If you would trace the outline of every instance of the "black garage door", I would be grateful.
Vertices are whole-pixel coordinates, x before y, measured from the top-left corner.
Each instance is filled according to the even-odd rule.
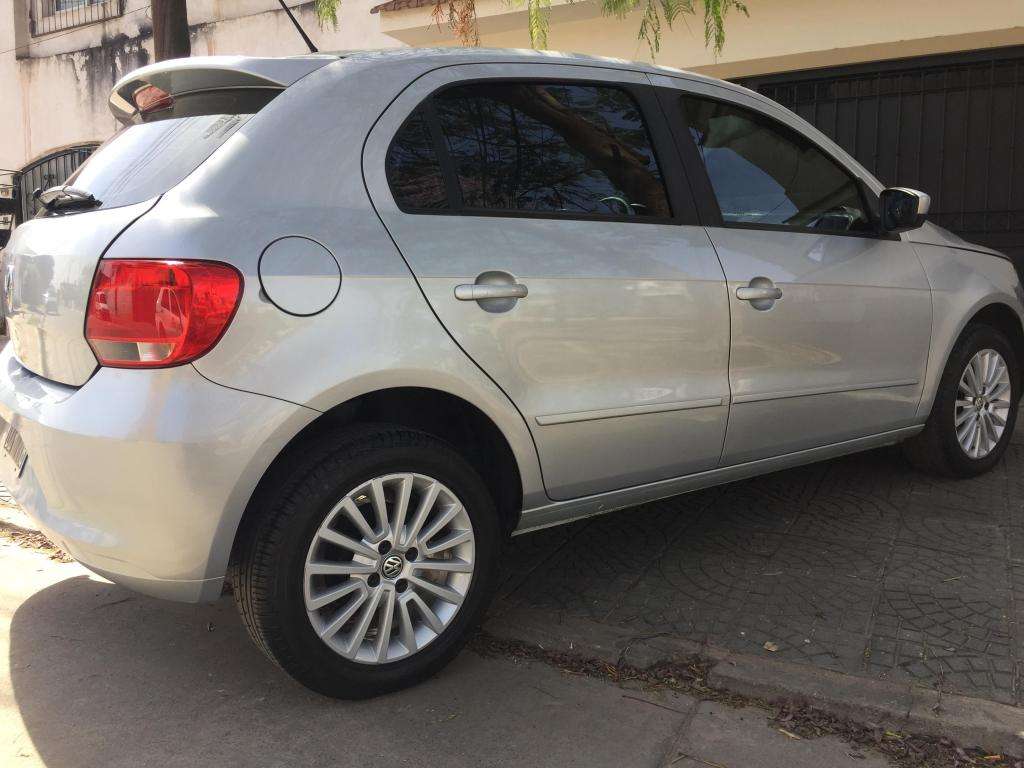
[[[1013,254],[1019,263],[1024,260],[1024,46],[750,78],[738,81],[790,108],[841,145],[886,184],[918,188],[932,195],[932,220],[970,240]]]

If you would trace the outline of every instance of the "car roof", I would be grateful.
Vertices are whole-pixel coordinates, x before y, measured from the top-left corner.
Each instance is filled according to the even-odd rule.
[[[738,90],[746,90],[731,83],[682,69],[616,58],[561,51],[505,48],[465,47],[394,47],[379,49],[342,50],[327,52],[331,55],[359,60],[368,59],[439,60],[446,64],[461,63],[495,63],[512,61],[599,67],[643,72],[673,76],[725,85]]]
[[[356,62],[417,62],[425,65],[448,66],[463,63],[532,63],[561,64],[569,66],[587,66],[637,72],[679,78],[709,84],[751,97],[758,102],[775,106],[775,102],[761,94],[731,82],[677,68],[617,58],[548,50],[472,47],[393,47],[380,49],[343,50],[327,52],[331,55]]]

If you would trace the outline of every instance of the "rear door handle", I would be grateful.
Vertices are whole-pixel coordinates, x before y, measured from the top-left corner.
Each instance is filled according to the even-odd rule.
[[[751,287],[740,287],[736,289],[736,295],[738,299],[746,301],[754,301],[763,300],[774,301],[782,298],[782,290],[777,287]]]
[[[461,284],[456,286],[454,290],[456,299],[463,301],[482,301],[494,299],[519,299],[526,298],[528,294],[528,289],[526,285],[517,283],[509,284]]]
[[[737,299],[749,302],[754,310],[765,311],[773,308],[776,301],[782,298],[783,294],[782,290],[773,283],[771,279],[761,276],[752,278],[747,286],[738,287],[735,292]]]

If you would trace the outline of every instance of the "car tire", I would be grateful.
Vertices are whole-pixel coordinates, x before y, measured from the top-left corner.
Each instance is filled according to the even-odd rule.
[[[330,697],[349,699],[366,698],[414,685],[437,672],[455,657],[479,622],[494,592],[503,538],[494,502],[477,472],[448,444],[428,434],[403,427],[382,425],[351,429],[295,453],[273,472],[274,483],[263,483],[237,545],[230,577],[238,609],[253,640],[274,662],[306,687]],[[378,499],[383,499],[386,523],[378,517]],[[404,522],[394,519],[404,499]],[[453,514],[452,521],[432,530]],[[332,634],[331,626],[344,620]]]
[[[931,413],[922,432],[903,443],[904,454],[917,469],[943,477],[968,478],[987,472],[999,462],[1009,443],[1015,426],[1019,404],[1021,379],[1019,363],[1013,347],[1002,332],[986,324],[975,324],[968,327],[955,344],[941,378]],[[1000,382],[981,382],[976,394],[968,373],[969,364],[975,373],[983,368],[991,379],[1000,365],[1005,366],[1005,375]],[[980,433],[970,433],[972,424],[976,425]],[[975,405],[971,405],[978,397],[983,398]]]

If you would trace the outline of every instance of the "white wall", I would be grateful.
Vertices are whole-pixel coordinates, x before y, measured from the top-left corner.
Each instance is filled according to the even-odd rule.
[[[148,4],[143,0],[126,0],[127,13],[119,18],[37,38],[29,37],[26,14],[16,18],[16,10],[27,8],[27,0],[0,0],[0,168],[17,169],[58,147],[89,141],[103,141],[117,128],[106,104],[113,83],[127,72],[152,61],[152,25]],[[308,50],[275,0],[188,0],[193,54],[292,55]],[[379,31],[379,17],[370,14],[371,0],[344,0],[344,25],[338,30],[319,30],[310,2],[300,4],[294,12],[308,33],[322,50],[389,47],[403,44]]]

